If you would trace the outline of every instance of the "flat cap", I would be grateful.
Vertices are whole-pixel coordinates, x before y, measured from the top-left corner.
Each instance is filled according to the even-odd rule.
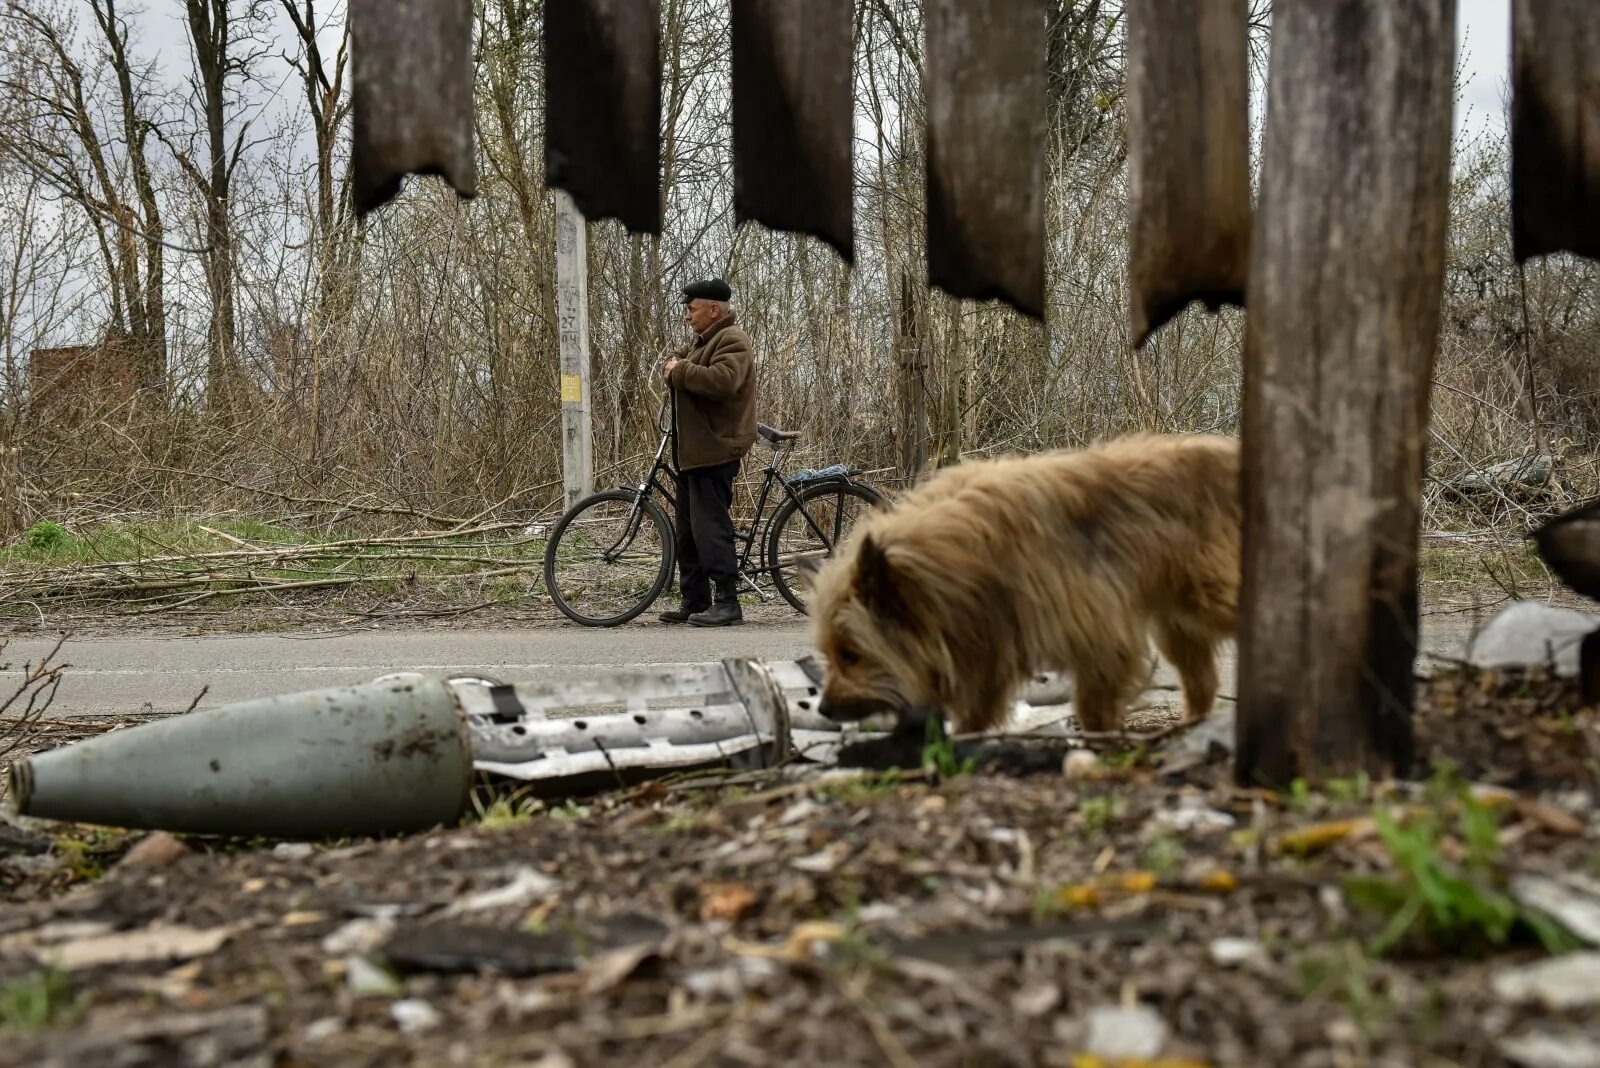
[[[686,304],[695,299],[703,299],[726,302],[730,300],[732,295],[731,289],[727,282],[720,278],[714,278],[695,282],[683,288],[684,302]]]

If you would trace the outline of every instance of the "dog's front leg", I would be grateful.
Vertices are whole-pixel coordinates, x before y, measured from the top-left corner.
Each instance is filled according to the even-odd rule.
[[[1076,680],[1074,707],[1080,728],[1088,733],[1108,733],[1121,729],[1122,710],[1137,689],[1142,656],[1132,645],[1122,648],[1111,646],[1101,648],[1092,662],[1081,662],[1073,669]]]
[[[1210,637],[1179,621],[1167,620],[1154,627],[1156,643],[1162,654],[1178,672],[1185,699],[1184,725],[1191,725],[1206,719],[1211,712],[1219,686],[1216,658],[1216,643]]]

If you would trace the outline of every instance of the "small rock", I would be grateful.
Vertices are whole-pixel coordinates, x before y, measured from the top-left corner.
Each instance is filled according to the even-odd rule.
[[[1579,646],[1584,636],[1600,627],[1600,616],[1556,607],[1533,601],[1518,601],[1499,613],[1485,625],[1471,641],[1467,659],[1479,668],[1551,665],[1558,676],[1577,677],[1579,670]]]
[[[559,1049],[554,1049],[544,1053],[539,1059],[528,1063],[526,1068],[575,1068],[575,1063],[571,1057]]]
[[[407,999],[394,1002],[389,1008],[401,1031],[407,1034],[421,1033],[438,1027],[443,1021],[442,1015],[429,1002],[419,999]]]
[[[902,914],[902,909],[887,902],[874,902],[861,907],[855,919],[859,925],[868,925],[890,923],[900,918]]]
[[[822,810],[820,806],[808,798],[802,798],[783,811],[776,821],[776,826],[788,826],[809,820]]]
[[[118,866],[122,868],[143,868],[153,870],[161,870],[169,867],[192,850],[170,833],[158,832],[144,838],[125,854]]]
[[[385,969],[363,956],[350,956],[346,963],[346,978],[350,991],[358,996],[383,997],[397,997],[404,993],[404,988],[398,979]]]
[[[1087,1015],[1083,1043],[1085,1053],[1103,1058],[1152,1059],[1159,1054],[1167,1040],[1167,1025],[1162,1017],[1147,1006],[1137,1005],[1131,1008],[1103,1007],[1091,1009]]]
[[[312,1043],[325,1041],[342,1033],[345,1029],[343,1021],[337,1017],[330,1016],[317,1019],[308,1025],[305,1032],[305,1038]]]
[[[1014,1012],[1025,1018],[1038,1018],[1054,1010],[1061,1003],[1061,991],[1057,984],[1046,982],[1028,983],[1011,997],[1011,1006]]]
[[[1220,967],[1231,968],[1247,965],[1254,966],[1265,966],[1268,962],[1266,951],[1262,944],[1254,939],[1230,937],[1213,939],[1209,946],[1210,957],[1213,963]]]
[[[1235,827],[1236,821],[1233,816],[1211,808],[1198,798],[1184,795],[1175,808],[1159,810],[1152,814],[1152,822],[1179,832],[1198,832],[1202,833],[1229,830]]]
[[[1600,896],[1590,892],[1591,887],[1571,885],[1576,882],[1576,875],[1566,882],[1535,874],[1518,874],[1512,876],[1509,887],[1513,898],[1521,905],[1543,912],[1553,917],[1575,935],[1592,945],[1600,945]]]
[[[1580,1032],[1570,1029],[1540,1028],[1534,1027],[1517,1034],[1500,1038],[1495,1045],[1503,1056],[1524,1068],[1600,1068],[1600,1043]]]
[[[1589,951],[1570,954],[1526,966],[1504,969],[1491,976],[1491,987],[1498,998],[1518,1003],[1537,1003],[1552,1011],[1564,1011],[1576,1008],[1600,1005],[1600,952]]]
[[[323,951],[331,956],[342,957],[354,954],[366,954],[374,952],[387,941],[394,932],[396,924],[392,918],[385,917],[374,919],[360,918],[352,920],[325,936],[320,944]]]
[[[1231,704],[1219,704],[1206,720],[1176,736],[1158,749],[1166,760],[1183,757],[1212,757],[1214,749],[1223,754],[1233,753],[1236,724],[1236,708]]]
[[[532,867],[525,867],[515,872],[510,881],[502,886],[468,895],[458,900],[444,910],[443,915],[450,916],[496,908],[526,907],[538,899],[549,895],[560,887],[556,880]]]
[[[1074,749],[1067,752],[1063,760],[1063,775],[1069,780],[1085,780],[1097,778],[1101,771],[1101,763],[1098,757],[1093,751],[1085,749]]]
[[[790,861],[790,866],[800,871],[812,874],[826,874],[832,872],[837,866],[839,861],[831,849],[825,848],[816,853]]]
[[[273,857],[284,860],[298,861],[310,858],[315,852],[313,844],[298,842],[282,842],[273,847],[272,853]]]

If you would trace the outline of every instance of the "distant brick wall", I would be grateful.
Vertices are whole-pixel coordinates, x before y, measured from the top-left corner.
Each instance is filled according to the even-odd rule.
[[[137,388],[137,376],[132,362],[123,346],[103,344],[36,349],[31,352],[29,363],[29,388],[30,408],[35,418],[55,422],[76,421],[91,412],[116,406],[131,396]]]

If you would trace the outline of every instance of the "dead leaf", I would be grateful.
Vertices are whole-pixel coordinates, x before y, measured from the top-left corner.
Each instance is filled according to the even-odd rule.
[[[325,913],[313,911],[294,911],[285,915],[280,922],[280,926],[288,928],[311,925],[326,921],[327,917]]]
[[[1375,832],[1375,823],[1371,818],[1363,817],[1315,824],[1287,832],[1278,838],[1273,847],[1275,853],[1287,852],[1303,855],[1321,851],[1345,840],[1363,838]]]
[[[1568,836],[1579,836],[1585,833],[1586,828],[1583,822],[1564,810],[1532,798],[1519,798],[1515,804],[1519,812],[1524,818],[1533,821],[1552,833]]]
[[[658,947],[649,943],[616,950],[600,955],[588,963],[578,975],[583,992],[589,996],[604,993],[618,986],[635,973],[643,962],[658,954]]]
[[[527,907],[538,899],[554,892],[559,886],[556,880],[532,867],[526,867],[517,871],[510,882],[503,886],[469,895],[454,903],[443,911],[441,915],[448,917],[476,911],[507,907]]]
[[[81,939],[36,952],[39,963],[72,970],[108,965],[169,960],[185,960],[214,953],[235,934],[248,925],[228,925],[205,929],[174,925],[160,926]]]
[[[758,898],[751,888],[741,883],[706,883],[700,889],[701,896],[699,914],[703,922],[718,919],[737,922],[756,905]]]
[[[169,867],[191,851],[187,846],[170,833],[158,832],[143,839],[130,849],[118,864],[119,868],[143,868],[153,870],[161,870]]]
[[[1238,879],[1230,872],[1218,869],[1207,873],[1198,879],[1196,884],[1200,890],[1216,893],[1230,893],[1238,888]]]
[[[1090,882],[1065,885],[1057,891],[1059,901],[1070,907],[1090,907],[1114,898],[1148,892],[1155,888],[1158,881],[1154,873],[1146,871],[1136,871],[1107,875]]]
[[[1212,1068],[1207,1062],[1175,1058],[1159,1058],[1155,1059],[1135,1058],[1106,1058],[1091,1054],[1080,1053],[1073,1055],[1072,1068]]]
[[[826,921],[809,921],[798,925],[781,945],[775,946],[748,942],[729,936],[723,940],[724,946],[731,952],[743,956],[798,962],[810,959],[816,945],[836,942],[843,939],[847,933],[842,925]]]

